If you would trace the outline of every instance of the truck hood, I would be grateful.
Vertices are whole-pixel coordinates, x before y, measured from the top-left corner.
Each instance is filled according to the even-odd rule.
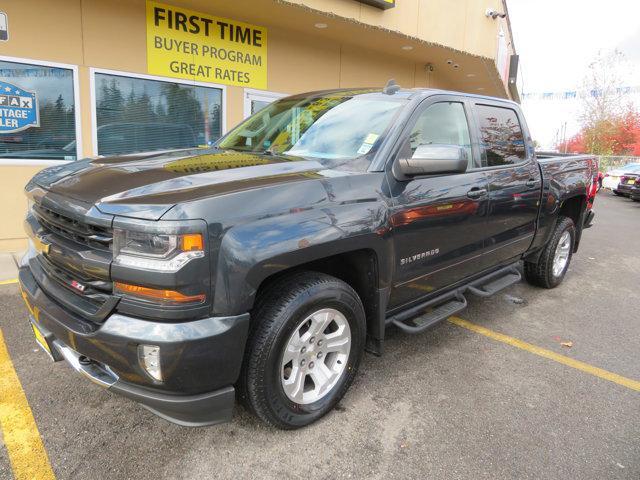
[[[206,196],[211,196],[298,180],[302,180],[320,176],[316,173],[324,168],[319,162],[298,157],[265,155],[226,150],[192,150],[183,151],[92,159],[87,159],[46,169],[35,176],[32,182],[49,192],[90,205],[94,205],[103,213],[157,220],[178,202],[194,200]]]

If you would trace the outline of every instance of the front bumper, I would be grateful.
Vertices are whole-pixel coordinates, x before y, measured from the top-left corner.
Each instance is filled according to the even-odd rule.
[[[213,317],[178,323],[156,322],[114,313],[101,324],[95,324],[79,317],[63,308],[45,293],[26,266],[19,271],[20,288],[30,313],[30,319],[44,339],[54,360],[64,360],[77,371],[98,385],[136,401],[163,418],[178,424],[190,426],[210,425],[230,420],[235,396],[233,385],[238,379],[248,332],[249,313],[233,317]],[[154,381],[145,371],[138,360],[138,346],[142,344],[159,345],[163,377],[163,382]]]

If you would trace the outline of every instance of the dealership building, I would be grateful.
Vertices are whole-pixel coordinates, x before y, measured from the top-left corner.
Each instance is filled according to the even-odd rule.
[[[0,213],[0,251],[20,251],[26,247],[26,236],[21,225],[28,205],[22,191],[28,179],[40,169],[87,157],[210,145],[235,124],[280,97],[301,92],[342,87],[383,87],[392,77],[400,86],[450,89],[519,100],[516,84],[517,60],[505,0],[249,0],[163,0],[19,0],[0,3]]]

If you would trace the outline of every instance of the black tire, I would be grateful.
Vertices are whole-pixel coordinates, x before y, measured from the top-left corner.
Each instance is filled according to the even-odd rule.
[[[575,225],[572,219],[567,217],[559,217],[552,235],[539,258],[537,263],[528,262],[524,261],[524,270],[525,278],[530,284],[549,289],[554,288],[562,282],[570,264],[575,243],[576,233]],[[562,271],[558,275],[554,275],[553,270],[554,257],[562,236],[567,230],[570,235],[570,244],[568,260]]]
[[[613,193],[617,196],[624,196],[624,194],[619,191],[615,190],[613,190]]]
[[[359,296],[348,284],[336,278],[318,272],[299,272],[276,281],[261,294],[252,313],[252,320],[239,385],[239,395],[246,407],[262,420],[273,426],[283,429],[296,429],[314,422],[331,410],[344,395],[354,380],[364,350],[366,330],[365,313]],[[341,376],[327,394],[313,403],[296,403],[287,396],[282,385],[282,356],[290,336],[311,313],[324,308],[331,308],[339,311],[347,320],[351,334],[351,348]]]

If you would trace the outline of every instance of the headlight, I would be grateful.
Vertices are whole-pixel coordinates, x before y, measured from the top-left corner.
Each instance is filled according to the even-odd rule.
[[[175,272],[179,270],[190,261],[204,256],[204,243],[202,234],[198,233],[180,234],[170,234],[132,231],[116,228],[114,232],[114,263],[119,265],[148,270],[171,272]]]

